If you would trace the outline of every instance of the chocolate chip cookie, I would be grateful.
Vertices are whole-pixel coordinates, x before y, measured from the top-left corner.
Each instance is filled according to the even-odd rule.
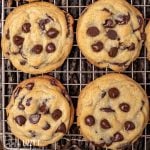
[[[150,61],[150,20],[147,25],[145,30],[146,34],[146,38],[145,45],[147,49],[147,57]]]
[[[38,74],[48,72],[53,70],[57,68],[62,65],[64,61],[70,52],[72,46],[73,40],[73,19],[68,13],[61,10],[52,4],[45,2],[33,2],[35,3],[26,4],[18,7],[14,9],[6,19],[3,35],[2,42],[2,47],[3,53],[12,63],[17,69],[27,73]]]
[[[78,21],[77,28],[77,42],[81,51],[86,58],[93,64],[98,67],[103,68],[107,67],[119,72],[125,70],[130,64],[133,61],[139,56],[143,40],[144,35],[143,28],[144,21],[142,15],[139,11],[124,0],[99,0],[87,7],[83,12],[80,17]]]
[[[15,89],[11,97],[9,105],[7,107],[7,117],[8,115],[7,121],[13,134],[20,139],[25,143],[29,143],[30,141],[33,145],[40,146],[45,146],[49,144],[53,143],[59,140],[68,130],[73,122],[74,109],[70,98],[67,92],[64,87],[59,81],[52,77],[46,76],[42,76],[40,77],[36,77],[28,79],[20,83]]]
[[[134,142],[142,133],[144,128],[148,122],[149,118],[149,107],[148,98],[145,92],[140,85],[127,76],[113,73],[111,74],[105,75],[97,79],[89,84],[81,91],[78,102],[77,115],[78,117],[77,122],[81,132],[84,137],[98,146],[105,147],[112,149],[120,149],[125,146]]]

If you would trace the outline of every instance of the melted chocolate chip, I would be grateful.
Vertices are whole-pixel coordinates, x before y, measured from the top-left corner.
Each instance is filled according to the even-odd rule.
[[[119,106],[119,107],[121,110],[121,111],[125,112],[129,112],[130,108],[129,104],[125,103],[121,103]]]
[[[6,39],[8,39],[9,41],[10,37],[9,28],[6,33]]]
[[[95,123],[95,119],[92,115],[88,115],[85,119],[85,124],[89,126],[93,126]]]
[[[108,38],[112,40],[116,40],[118,37],[117,32],[114,30],[108,30],[107,35]]]
[[[87,35],[91,37],[94,37],[98,35],[99,33],[100,35],[100,32],[98,28],[94,26],[90,27],[87,29]]]
[[[32,137],[36,137],[36,132],[32,130],[29,130],[29,134],[30,133]]]
[[[135,50],[135,44],[132,42],[130,46],[128,48],[129,51],[131,51]]]
[[[109,97],[115,99],[113,98],[117,98],[120,94],[119,90],[117,88],[113,87],[114,88],[109,89],[108,93]]]
[[[20,36],[16,35],[14,36],[13,37],[13,41],[15,45],[19,46],[23,44],[24,40],[24,38]]]
[[[103,119],[102,121],[101,119],[100,125],[103,129],[107,129],[111,128],[111,126],[107,119]]]
[[[60,123],[62,124],[57,128],[56,132],[61,132],[65,134],[66,132],[66,125],[64,123]]]
[[[16,123],[21,126],[25,124],[26,120],[26,118],[24,116],[20,115],[18,116],[16,116],[15,119]]]
[[[100,108],[101,111],[106,112],[115,112],[115,110],[110,107],[106,107],[104,108]]]
[[[24,66],[27,62],[25,60],[21,60],[23,61],[20,61],[20,64]]]
[[[130,18],[130,14],[128,12],[128,15],[119,15],[116,20],[115,20],[117,24],[122,25],[127,24],[129,22]]]
[[[50,129],[50,127],[51,127],[49,123],[45,123],[47,124],[41,129],[46,130]]]
[[[38,123],[41,117],[41,114],[32,114],[31,116],[30,114],[29,121],[33,124],[34,124]]]
[[[15,100],[18,96],[18,95],[22,89],[22,87],[18,87],[15,91],[14,94],[14,98]]]
[[[49,112],[49,110],[46,104],[44,103],[39,107],[39,111],[45,114],[48,114]]]
[[[39,21],[39,25],[42,30],[45,30],[45,25],[50,22],[50,19],[42,19]]]
[[[118,52],[118,48],[116,47],[112,47],[108,53],[109,56],[112,57],[116,57]]]
[[[54,120],[58,120],[62,115],[62,111],[58,109],[54,110],[54,112],[52,113],[52,117]]]
[[[106,22],[102,25],[106,28],[111,28],[115,27],[115,25],[112,19],[108,19],[104,21]]]
[[[27,99],[26,102],[26,106],[30,106],[32,98],[33,97],[31,97]]]
[[[116,132],[114,135],[113,140],[113,142],[118,142],[123,141],[124,137],[123,136],[120,132]]]
[[[98,52],[102,50],[103,48],[104,47],[102,42],[100,41],[97,42],[91,45],[92,48],[94,52]]]
[[[43,46],[39,44],[35,45],[31,50],[32,52],[36,54],[40,54],[42,51],[43,50]]]
[[[25,33],[31,32],[30,31],[31,24],[29,23],[24,23],[22,26],[22,31]]]
[[[18,107],[20,110],[24,110],[25,108],[25,106],[21,103],[23,102],[19,102]]]
[[[134,123],[130,121],[126,121],[124,124],[125,130],[127,131],[136,129],[135,128],[135,127]]]
[[[55,51],[56,49],[56,47],[54,43],[49,43],[48,45],[47,43],[46,50],[47,53],[51,53]]]
[[[106,92],[104,91],[102,91],[101,98],[104,98],[106,96]]]
[[[30,82],[32,83],[25,84],[27,85],[25,86],[27,90],[32,90],[34,86],[34,83]]]
[[[52,38],[56,38],[59,33],[59,31],[58,30],[54,28],[50,28],[47,32],[48,33],[46,33],[48,37]]]

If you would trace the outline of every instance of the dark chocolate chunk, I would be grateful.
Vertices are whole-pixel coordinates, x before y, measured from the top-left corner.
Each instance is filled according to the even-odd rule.
[[[48,37],[52,38],[56,38],[59,33],[59,31],[58,30],[54,28],[50,28],[46,33]]]
[[[85,124],[89,126],[93,126],[95,123],[95,119],[92,115],[88,115],[85,119]]]
[[[45,114],[48,114],[49,112],[49,110],[46,104],[44,103],[39,107],[39,111]]]
[[[32,137],[36,137],[36,132],[32,130],[29,130],[29,134],[30,133]]]
[[[6,34],[6,39],[8,39],[9,41],[10,37],[10,33],[8,28]]]
[[[24,23],[22,26],[22,31],[26,33],[30,32],[30,30],[31,24],[29,23]]]
[[[20,64],[24,66],[27,62],[25,60],[21,60],[23,61],[20,61]]]
[[[103,48],[104,47],[102,42],[100,41],[97,42],[91,45],[92,48],[94,52],[98,52],[102,50]]]
[[[117,24],[122,25],[127,24],[129,22],[130,18],[130,14],[128,12],[128,15],[119,15],[116,20],[115,20]]]
[[[135,127],[134,123],[130,121],[126,121],[124,124],[125,130],[127,131],[136,129],[135,128]]]
[[[50,127],[51,127],[49,123],[45,123],[47,124],[41,129],[46,130],[50,129]]]
[[[33,97],[31,97],[27,99],[26,102],[26,106],[30,106],[32,98]]]
[[[106,95],[106,91],[102,91],[101,98],[104,98]]]
[[[109,56],[112,57],[116,57],[118,52],[118,48],[116,47],[112,47],[108,53]]]
[[[15,100],[18,96],[18,95],[22,89],[22,87],[18,87],[14,92],[14,98]]]
[[[19,102],[18,107],[20,110],[24,110],[25,108],[25,106],[21,103],[23,102]]]
[[[29,116],[29,121],[33,124],[37,124],[39,121],[41,117],[41,114],[33,114]]]
[[[115,110],[110,107],[106,107],[104,108],[100,108],[101,111],[106,112],[115,112]]]
[[[125,103],[121,103],[119,106],[120,109],[124,112],[129,112],[130,108],[129,104]]]
[[[104,119],[100,121],[100,125],[103,129],[107,129],[111,128],[111,126],[107,119]]]
[[[90,27],[87,29],[87,35],[91,37],[94,37],[100,34],[100,32],[98,28],[94,26]]]
[[[42,19],[39,21],[39,25],[42,30],[45,30],[45,25],[50,22],[50,19]]]
[[[102,25],[106,28],[111,28],[115,27],[115,24],[112,19],[108,19],[104,21],[106,22]]]
[[[113,142],[118,142],[123,141],[124,137],[123,136],[120,132],[116,132],[113,137]]]
[[[135,44],[132,42],[130,46],[128,48],[129,51],[131,51],[135,50]]]
[[[54,110],[54,112],[52,113],[52,117],[54,120],[58,120],[62,115],[62,111],[58,109]]]
[[[107,35],[108,38],[112,40],[116,40],[118,37],[117,32],[114,30],[108,30]]]
[[[28,83],[27,83],[25,87],[27,88],[25,89],[32,90],[34,86],[34,83],[32,82]]]
[[[13,35],[13,40],[14,44],[18,46],[23,45],[24,39],[23,37],[16,35],[14,37]]]
[[[48,43],[46,47],[46,51],[47,53],[51,53],[55,51],[56,49],[56,47],[54,43]]]
[[[25,124],[26,120],[26,118],[24,116],[20,115],[18,116],[16,116],[15,119],[16,123],[21,126]]]
[[[58,128],[57,128],[56,132],[61,132],[65,134],[66,132],[66,125],[63,123],[62,122]]]
[[[39,44],[35,45],[31,50],[32,52],[36,54],[40,54],[42,51],[43,50],[43,46]]]
[[[120,94],[119,90],[117,88],[113,87],[114,88],[110,88],[108,91],[108,94],[110,98],[114,98],[113,99],[118,97]]]

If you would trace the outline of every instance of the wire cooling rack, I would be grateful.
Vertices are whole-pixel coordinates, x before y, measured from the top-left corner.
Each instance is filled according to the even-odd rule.
[[[34,76],[30,74],[26,74],[16,70],[6,58],[2,57],[2,109],[1,107],[2,113],[2,125],[3,129],[2,133],[3,137],[3,143],[4,149],[15,150],[61,150],[100,150],[103,148],[93,146],[90,142],[88,142],[79,134],[79,130],[76,124],[76,116],[74,122],[74,123],[69,132],[58,142],[54,144],[50,145],[46,147],[34,147],[30,145],[25,145],[18,139],[13,136],[6,122],[6,114],[5,109],[9,101],[12,92],[16,85],[23,80]],[[52,72],[47,74],[53,76],[60,80],[64,84],[68,90],[73,102],[75,108],[76,110],[78,96],[81,89],[88,83],[96,78],[113,71],[106,69],[99,69],[88,63],[85,59],[81,54],[77,46],[76,39],[74,39],[74,44],[70,55],[65,62],[63,66]],[[135,80],[140,83],[147,93],[150,100],[150,63],[146,59],[146,51],[143,45],[140,56],[124,73]],[[94,2],[94,0],[48,0],[53,3],[62,9],[66,10],[73,16],[75,20],[74,31],[75,31],[78,18],[83,10],[90,4]],[[124,149],[129,150],[150,150],[150,122],[145,129],[142,135],[137,142],[132,145],[128,145],[130,146]],[[5,24],[5,19],[10,12],[16,7],[25,3],[25,0],[16,1],[10,0],[2,0],[2,9],[0,27],[0,32],[2,33],[4,22]],[[145,20],[145,25],[147,22],[150,18],[150,0],[129,0],[127,1],[136,7],[143,13]]]

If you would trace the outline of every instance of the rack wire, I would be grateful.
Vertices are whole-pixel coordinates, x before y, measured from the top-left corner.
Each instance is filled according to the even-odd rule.
[[[79,130],[76,124],[76,116],[74,122],[69,132],[58,142],[54,144],[50,145],[46,147],[34,147],[31,145],[24,145],[20,140],[13,136],[7,124],[6,119],[7,121],[6,113],[5,109],[9,101],[12,92],[16,85],[23,80],[35,76],[34,75],[23,73],[20,71],[16,70],[8,60],[2,56],[1,61],[2,59],[2,107],[0,110],[2,110],[2,124],[3,132],[2,130],[3,140],[3,146],[5,150],[9,149],[10,150],[61,150],[59,149],[66,150],[100,150],[103,148],[93,146],[90,142],[88,142],[79,134]],[[52,72],[47,74],[53,76],[60,80],[64,84],[68,90],[73,102],[75,109],[76,109],[78,97],[80,90],[87,84],[91,81],[105,74],[112,72],[114,72],[109,69],[100,69],[94,66],[87,62],[80,52],[77,46],[76,39],[74,39],[74,44],[71,53],[63,65],[63,66]],[[134,62],[130,66],[124,73],[135,80],[140,83],[147,93],[150,100],[150,62],[147,61],[146,56],[146,50],[143,45],[139,58]],[[78,18],[83,10],[90,4],[94,2],[94,0],[48,0],[46,1],[51,2],[68,12],[75,18],[74,32],[75,30]],[[129,150],[150,150],[150,124],[149,122],[142,135],[137,142],[124,149]],[[2,0],[2,9],[0,27],[0,32],[2,35],[3,28],[7,15],[16,7],[23,4],[28,3],[24,0],[17,1],[9,0]],[[145,24],[150,18],[150,0],[128,0],[128,2],[138,8],[143,14],[145,19]]]

